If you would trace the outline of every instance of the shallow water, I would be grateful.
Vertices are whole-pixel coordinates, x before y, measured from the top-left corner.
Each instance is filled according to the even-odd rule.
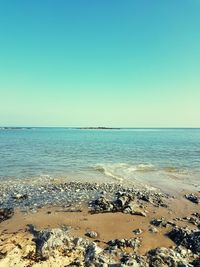
[[[145,183],[153,186],[164,187],[190,185],[195,185],[198,189],[200,185],[200,129],[136,129],[102,130],[72,129],[66,128],[45,128],[13,129],[0,129],[0,176],[1,180],[5,180],[17,178],[22,179],[31,179],[44,176],[57,177],[68,177],[73,180],[106,181]]]

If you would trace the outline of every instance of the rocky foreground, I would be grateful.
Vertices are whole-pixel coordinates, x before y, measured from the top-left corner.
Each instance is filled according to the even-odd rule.
[[[133,187],[128,188],[115,184],[78,183],[72,182],[70,183],[50,183],[37,186],[31,185],[20,185],[12,184],[1,187],[0,229],[1,233],[0,252],[0,266],[35,266],[107,266],[162,267],[169,266],[173,267],[200,266],[200,212],[199,205],[200,196],[199,192],[185,194],[179,199],[162,193],[156,190],[142,188],[138,189]],[[59,212],[62,211],[64,220],[70,224],[52,228],[50,218],[47,227],[38,227],[39,221],[35,225],[29,224],[15,231],[9,230],[9,224],[17,222],[16,215],[23,217],[22,221],[30,217],[30,223],[34,216],[43,219],[38,215],[46,206],[45,216],[59,217],[58,212],[53,215],[52,206],[59,207]],[[103,232],[108,230],[105,224],[107,216],[111,216],[108,223],[112,223],[113,231],[113,236],[111,227],[107,236]],[[162,240],[166,246],[157,246],[145,243],[154,240]],[[78,225],[83,231],[76,232],[77,225],[73,224],[73,218],[77,217]],[[89,225],[89,220],[93,220],[95,215],[96,221]],[[121,232],[115,238],[116,229]],[[100,219],[103,228],[98,228]],[[86,210],[83,217],[78,217]],[[129,226],[133,225],[131,232]],[[114,217],[115,213],[119,217]]]

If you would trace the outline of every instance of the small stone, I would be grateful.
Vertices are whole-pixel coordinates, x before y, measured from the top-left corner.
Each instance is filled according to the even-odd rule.
[[[143,232],[142,229],[135,229],[134,231],[133,229],[133,233],[137,235],[141,234]]]
[[[19,200],[24,200],[28,198],[28,195],[27,194],[21,195],[23,194],[17,194],[13,196],[14,199]]]
[[[99,235],[94,231],[88,231],[88,233],[87,231],[85,235],[91,238],[95,238]]]
[[[157,228],[151,225],[149,228],[149,231],[153,233],[158,233],[158,232]]]
[[[163,222],[163,220],[161,219],[153,219],[150,223],[155,226],[161,226]]]

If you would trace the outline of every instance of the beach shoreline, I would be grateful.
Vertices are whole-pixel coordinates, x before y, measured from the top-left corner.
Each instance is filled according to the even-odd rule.
[[[1,255],[0,266],[14,266],[17,261],[17,266],[69,266],[63,265],[66,260],[62,253],[57,256],[48,257],[44,260],[34,258],[37,246],[34,240],[33,232],[31,232],[30,227],[34,227],[35,231],[55,231],[51,229],[58,229],[64,232],[68,238],[81,238],[93,243],[107,254],[110,240],[134,240],[138,242],[138,246],[131,247],[115,248],[109,256],[108,264],[114,263],[118,266],[123,266],[121,260],[124,254],[130,255],[135,254],[145,258],[146,264],[152,260],[146,256],[151,251],[161,247],[168,249],[172,248],[176,250],[178,246],[168,235],[176,226],[182,229],[188,228],[192,233],[193,231],[199,233],[200,224],[199,211],[199,204],[191,202],[192,198],[186,198],[186,196],[197,196],[200,200],[200,194],[197,190],[193,192],[184,191],[175,196],[164,193],[157,189],[130,187],[125,187],[121,184],[111,183],[96,184],[98,183],[65,182],[61,183],[50,181],[45,188],[44,184],[37,187],[38,194],[34,188],[33,192],[29,194],[18,193],[6,190],[3,187],[4,193],[4,201],[6,198],[6,191],[10,197],[7,200],[7,208],[12,205],[14,214],[8,219],[3,220],[0,224],[1,238],[0,251]],[[198,258],[198,253],[192,253],[187,252],[184,260],[191,262]],[[96,233],[96,237],[88,237],[87,232],[92,232]],[[87,266],[83,255],[80,266]],[[74,258],[68,255],[68,263],[73,263]],[[26,257],[31,250],[32,256],[29,260]],[[42,198],[36,198],[30,199],[34,196],[40,195]],[[64,195],[68,196],[66,198],[60,197]],[[6,209],[5,205],[1,210]],[[47,194],[49,198],[44,197]],[[53,248],[47,248],[51,251]],[[48,239],[43,243],[48,242]],[[57,250],[57,247],[52,250]],[[96,258],[96,265],[98,261]]]

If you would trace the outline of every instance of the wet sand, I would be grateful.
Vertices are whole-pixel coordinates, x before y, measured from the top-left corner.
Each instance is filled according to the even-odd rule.
[[[112,239],[132,238],[132,237],[136,236],[132,231],[139,228],[144,232],[140,235],[143,239],[143,244],[140,249],[140,253],[143,254],[153,248],[160,246],[168,247],[173,245],[173,242],[167,237],[165,235],[169,230],[169,228],[158,228],[158,233],[152,233],[148,230],[150,225],[150,221],[153,219],[167,218],[169,222],[178,217],[182,218],[190,215],[195,212],[199,212],[199,207],[185,199],[181,198],[182,199],[173,199],[169,201],[169,208],[159,207],[159,208],[149,205],[146,208],[148,212],[146,217],[121,213],[122,212],[110,213],[105,213],[91,214],[87,207],[83,206],[81,210],[77,212],[72,212],[65,208],[59,207],[47,207],[39,209],[37,213],[31,213],[25,214],[21,211],[17,210],[12,218],[1,223],[0,226],[1,236],[5,235],[21,233],[27,233],[28,225],[33,225],[38,229],[69,227],[69,235],[76,236],[85,237],[85,233],[90,230],[94,231],[98,233],[98,239],[101,245]],[[180,221],[176,224],[183,227],[189,223]],[[192,224],[189,228],[194,228]]]

